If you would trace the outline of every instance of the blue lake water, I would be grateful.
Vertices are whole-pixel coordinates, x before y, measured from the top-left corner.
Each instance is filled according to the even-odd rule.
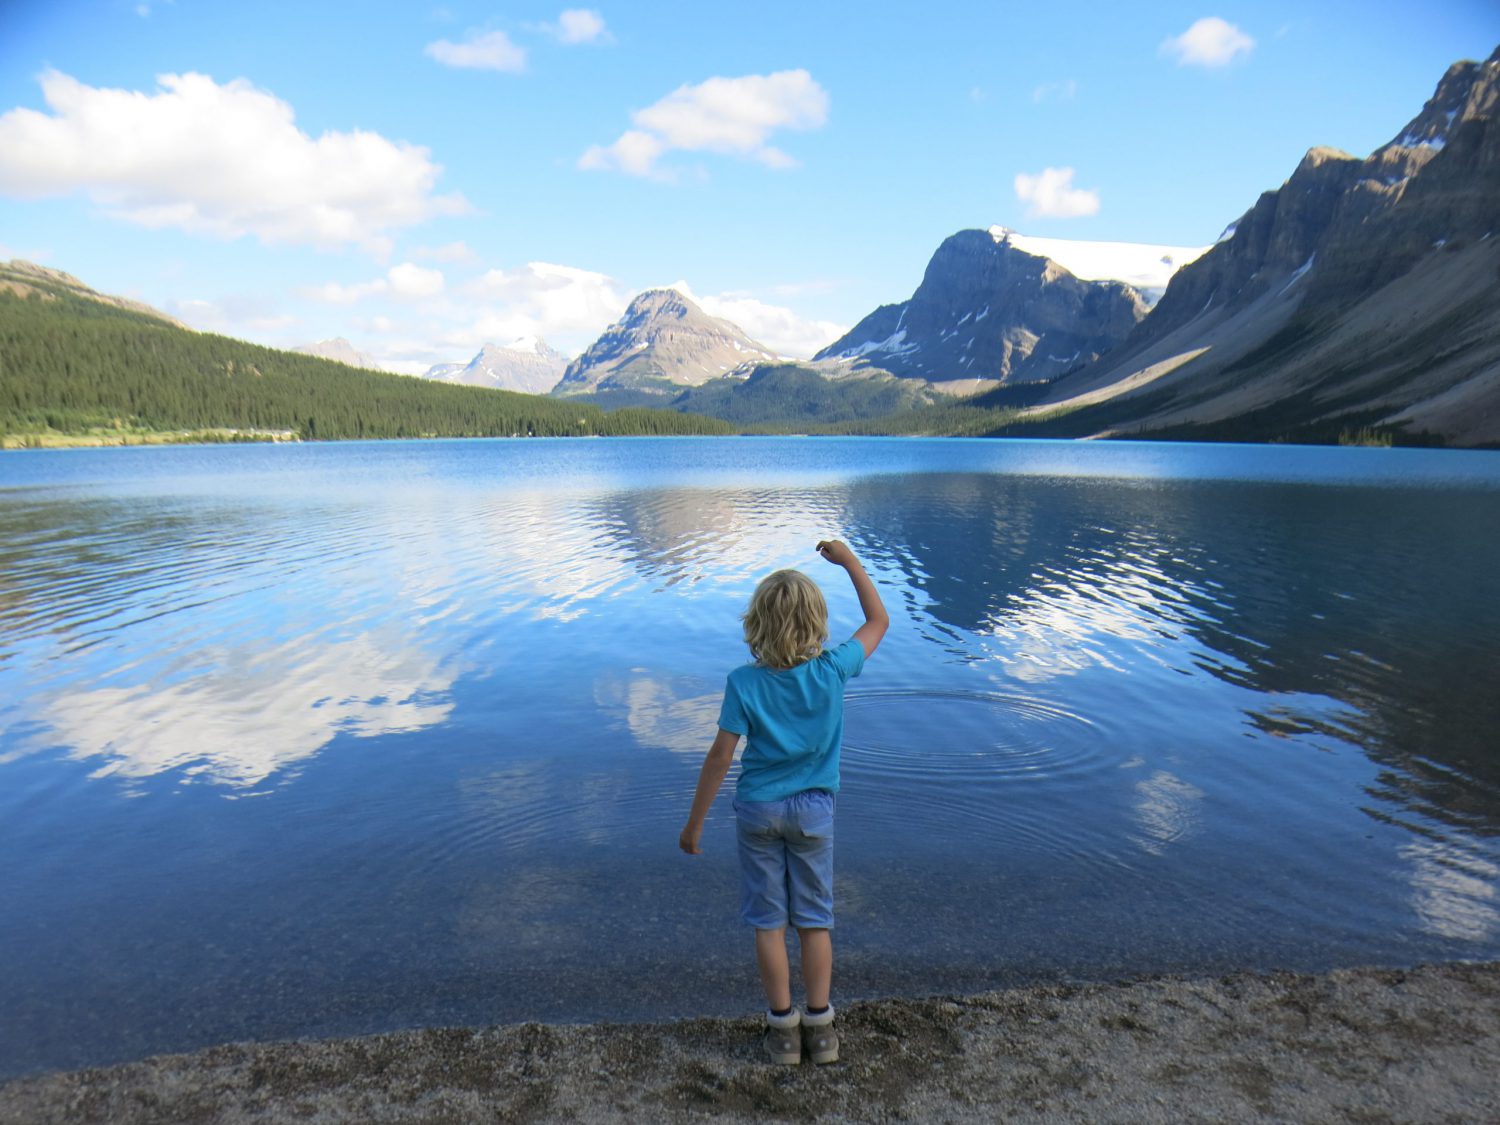
[[[721,796],[697,860],[675,849],[728,670],[746,658],[737,619],[758,577],[779,566],[802,566],[828,591],[836,641],[859,624],[848,580],[813,554],[818,538],[845,537],[867,561],[894,619],[886,641],[849,692],[838,842],[836,996],[978,989],[1048,979],[1497,958],[1500,946],[1500,454],[1437,451],[946,440],[729,438],[376,443],[4,453],[0,470],[0,1076],[123,1059],[232,1039],[348,1034],[420,1025],[656,1017],[756,1010],[760,991],[737,911],[732,812]]]

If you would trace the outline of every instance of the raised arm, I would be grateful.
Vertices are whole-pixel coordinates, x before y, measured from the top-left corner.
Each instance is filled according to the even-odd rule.
[[[844,542],[835,540],[817,543],[817,550],[824,559],[845,569],[855,589],[865,621],[854,633],[854,638],[859,640],[867,658],[874,653],[889,625],[889,618],[876,588],[853,551]]]

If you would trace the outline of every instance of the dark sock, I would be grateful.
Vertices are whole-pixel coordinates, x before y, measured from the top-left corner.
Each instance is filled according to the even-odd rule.
[[[783,1018],[790,1015],[794,1009],[791,1005],[784,1009],[778,1010],[772,1010],[772,1014],[778,1018]]]
[[[817,1016],[825,1014],[829,1011],[829,1005],[826,1005],[820,1008],[807,1007],[806,1013],[811,1016]]]

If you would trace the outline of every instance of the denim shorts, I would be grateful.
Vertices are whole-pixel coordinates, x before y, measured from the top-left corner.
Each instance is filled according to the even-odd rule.
[[[755,929],[780,929],[790,924],[800,928],[831,928],[833,924],[833,827],[836,795],[825,789],[812,789],[772,802],[734,801],[741,872],[741,919]]]

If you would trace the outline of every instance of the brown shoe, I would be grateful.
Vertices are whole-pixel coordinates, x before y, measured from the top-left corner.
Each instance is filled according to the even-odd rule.
[[[801,1023],[802,1047],[813,1063],[821,1065],[836,1062],[839,1057],[839,1039],[834,1026],[834,1010],[831,1004],[827,1011],[818,1015],[803,1014]]]
[[[767,1026],[764,1036],[765,1048],[772,1062],[781,1065],[798,1065],[801,1060],[802,1046],[799,1031],[800,1015],[794,1010],[786,1016],[780,1017],[767,1012]]]

